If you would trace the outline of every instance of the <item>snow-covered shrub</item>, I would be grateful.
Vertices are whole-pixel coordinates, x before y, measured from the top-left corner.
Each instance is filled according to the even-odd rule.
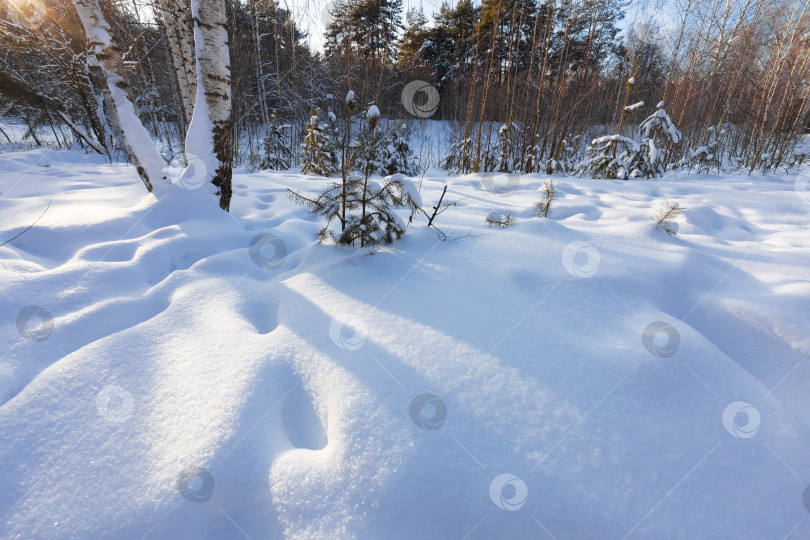
[[[640,129],[642,137],[640,144],[642,154],[637,167],[631,171],[630,175],[648,178],[654,178],[664,173],[664,160],[663,152],[666,146],[679,143],[682,137],[681,133],[674,125],[670,117],[664,108],[664,101],[657,103],[657,110],[640,124]]]
[[[664,107],[664,101],[658,103],[657,110],[640,124],[641,139],[639,142],[619,134],[606,136],[593,140],[586,150],[588,158],[575,166],[580,175],[586,174],[594,177],[624,179],[632,177],[655,178],[664,172],[664,159],[663,152],[667,145],[676,144],[681,141],[681,133],[676,129]]]
[[[276,115],[272,113],[271,121],[264,139],[263,144],[264,155],[260,164],[260,169],[283,170],[289,169],[292,157],[288,142],[283,130],[289,128],[289,125],[285,125],[279,126]]]
[[[690,153],[687,161],[690,168],[694,168],[698,171],[708,172],[709,168],[713,165],[716,155],[716,150],[718,145],[718,141],[710,141],[708,144],[700,147]]]
[[[681,208],[677,202],[665,201],[660,209],[651,217],[658,227],[661,227],[665,232],[671,236],[677,236],[679,228],[678,223],[673,220],[682,215],[685,209]]]
[[[524,160],[521,169],[523,172],[530,173],[534,172],[538,156],[540,152],[540,145],[534,145],[527,148]]]
[[[493,210],[486,216],[485,221],[489,226],[500,228],[508,227],[515,223],[516,219],[512,216],[510,211],[504,210]]]
[[[512,131],[517,131],[518,127],[514,124],[510,126],[504,124],[499,128],[498,135],[498,141],[497,148],[492,150],[497,152],[496,164],[494,166],[498,172],[506,173],[510,173],[514,171],[513,146],[514,148]],[[483,170],[490,172],[485,166]]]
[[[396,213],[396,209],[407,209],[412,213],[421,211],[421,197],[415,185],[400,174],[385,177],[381,182],[371,178],[364,178],[355,173],[347,178],[345,184],[338,182],[330,182],[324,191],[315,198],[309,198],[290,190],[288,192],[293,201],[308,207],[312,214],[326,219],[326,224],[318,234],[318,241],[323,242],[332,241],[339,245],[354,245],[359,241],[360,246],[371,246],[383,243],[390,243],[404,235],[407,226],[402,218]],[[346,221],[343,221],[343,200],[344,188],[346,193],[345,204]],[[339,230],[334,224],[340,223]]]
[[[595,178],[620,179],[628,179],[633,171],[637,171],[641,160],[641,146],[634,140],[621,135],[610,135],[594,139],[586,149],[587,159],[579,163],[575,167],[579,175],[586,175]]]
[[[301,145],[302,169],[302,174],[315,174],[328,177],[337,173],[335,144],[329,129],[320,117],[321,112],[319,108],[317,113],[311,117],[306,126],[306,135]]]
[[[495,172],[499,164],[501,157],[500,149],[491,147],[488,144],[482,147],[479,165],[479,172],[483,173],[488,172]]]
[[[450,174],[460,174],[464,172],[469,164],[472,146],[472,141],[469,137],[451,145],[450,150],[444,157],[441,162],[440,166]]]
[[[798,151],[792,154],[791,159],[786,165],[786,172],[795,167],[798,168],[806,161],[808,157],[808,152]]]
[[[574,171],[576,164],[576,150],[579,144],[580,136],[574,136],[569,143],[568,138],[562,141],[557,151],[557,158],[553,157],[547,160],[545,166],[545,170],[546,174],[569,174]]]
[[[557,192],[555,187],[550,179],[547,179],[542,187],[538,190],[541,194],[541,200],[536,205],[536,215],[539,217],[548,217],[552,204],[556,198]]]

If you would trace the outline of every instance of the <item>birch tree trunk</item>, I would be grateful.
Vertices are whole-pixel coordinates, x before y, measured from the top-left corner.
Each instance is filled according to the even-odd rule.
[[[255,65],[260,104],[260,111],[262,115],[262,119],[264,126],[268,126],[270,122],[267,106],[265,89],[264,84],[263,61],[261,45],[261,35],[259,25],[259,20],[257,11],[256,0],[253,0],[252,7],[252,14],[254,35],[256,59]]]
[[[188,31],[185,5],[181,4],[181,0],[159,0],[160,7],[178,83],[180,93],[184,111],[186,118],[186,122],[190,122],[192,118],[197,89],[197,84],[194,63],[194,56],[191,41],[191,37]]]
[[[205,173],[203,182],[209,181],[216,189],[220,207],[228,212],[232,193],[233,125],[231,115],[231,90],[230,59],[225,0],[191,0],[194,25],[197,91],[193,115],[186,139],[186,149],[189,165],[183,175],[198,175],[197,168],[203,166]]]
[[[91,65],[90,69],[99,70],[110,92],[111,102],[109,109],[110,120],[116,132],[120,133],[125,152],[136,168],[148,191],[152,192],[156,182],[164,179],[163,168],[164,162],[154,145],[151,138],[138,117],[134,102],[132,89],[126,77],[121,52],[114,42],[109,32],[109,27],[101,11],[97,0],[74,0],[75,7],[85,29],[91,47],[92,55],[98,60],[98,66]]]

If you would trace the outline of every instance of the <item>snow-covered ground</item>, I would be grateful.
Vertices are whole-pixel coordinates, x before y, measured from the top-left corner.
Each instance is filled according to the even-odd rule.
[[[448,237],[444,242],[417,217],[402,241],[374,252],[317,245],[312,239],[321,225],[285,197],[287,187],[314,192],[324,180],[290,173],[237,173],[231,215],[220,212],[203,191],[176,191],[159,200],[147,195],[133,168],[74,153],[38,150],[0,155],[0,243],[34,227],[0,248],[0,538],[436,538],[758,538],[810,538],[810,232],[810,194],[806,176],[679,175],[655,181],[611,181],[556,177],[559,198],[548,220],[532,217],[544,176],[423,178],[422,198],[434,205],[446,181],[451,206],[436,222]],[[675,238],[654,227],[650,217],[666,199],[687,208]],[[483,219],[500,208],[518,219],[509,229],[488,228]]]

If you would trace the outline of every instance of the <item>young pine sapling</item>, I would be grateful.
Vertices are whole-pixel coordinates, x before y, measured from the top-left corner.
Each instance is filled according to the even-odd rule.
[[[551,180],[552,179],[547,179],[542,187],[538,190],[541,194],[542,198],[540,202],[536,203],[536,215],[539,217],[547,218],[551,208],[552,204],[556,198],[557,194],[557,191]]]
[[[652,218],[656,225],[662,228],[665,232],[671,236],[677,236],[679,228],[678,223],[673,220],[683,214],[685,209],[680,207],[678,203],[676,202],[665,201],[660,209],[654,214]]]

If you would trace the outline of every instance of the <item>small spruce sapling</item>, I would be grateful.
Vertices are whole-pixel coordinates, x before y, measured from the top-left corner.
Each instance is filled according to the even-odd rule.
[[[290,168],[291,160],[291,152],[287,144],[287,140],[283,130],[290,127],[287,125],[279,126],[275,112],[271,116],[271,121],[263,142],[264,150],[264,155],[260,165],[261,169],[266,170],[285,170]]]
[[[665,201],[662,206],[653,216],[653,221],[667,233],[671,236],[677,236],[679,228],[678,223],[673,221],[678,217],[684,213],[685,209],[680,207],[678,203],[676,202]]]
[[[512,216],[510,211],[506,210],[493,210],[486,216],[485,221],[489,226],[497,228],[505,228],[510,226],[516,222],[516,219]]]
[[[328,177],[334,175],[336,171],[334,161],[334,152],[333,141],[330,140],[326,127],[321,124],[320,113],[320,108],[317,113],[312,115],[306,126],[306,134],[304,141],[301,145],[302,155],[302,174],[315,174]]]
[[[384,178],[382,184],[372,179],[367,180],[352,172],[345,182],[330,182],[324,191],[312,199],[288,189],[288,194],[293,201],[309,208],[311,214],[325,218],[326,223],[317,236],[318,241],[324,243],[332,241],[338,245],[354,245],[358,242],[361,247],[390,243],[404,236],[407,226],[403,219],[395,211],[399,209],[407,209],[412,213],[421,212],[421,198],[414,184],[400,174]],[[342,225],[340,230],[335,230],[331,225],[337,221]]]
[[[391,175],[399,172],[408,176],[414,176],[419,174],[419,168],[409,142],[410,136],[410,129],[407,124],[403,123],[393,127],[389,134],[389,143],[387,153],[387,161],[385,164],[385,169],[387,174]]]
[[[536,215],[539,217],[547,218],[550,212],[551,206],[557,196],[557,191],[551,180],[552,179],[547,179],[542,187],[537,191],[540,191],[542,198],[540,202],[536,203]]]
[[[337,132],[338,128],[336,115],[331,110],[327,113],[325,121],[321,122],[323,129],[325,142],[332,176],[340,169],[340,159],[338,153],[338,141]]]
[[[289,190],[289,197],[297,203],[309,207],[311,214],[326,218],[326,225],[322,228],[317,237],[320,242],[334,241],[337,245],[354,245],[359,242],[360,248],[385,243],[390,243],[404,235],[407,225],[397,213],[396,209],[408,209],[411,213],[422,212],[420,195],[415,185],[400,174],[387,176],[381,184],[371,177],[380,170],[380,143],[385,140],[379,127],[380,114],[376,106],[371,106],[366,114],[367,126],[356,153],[357,168],[344,167],[344,175],[340,182],[330,182],[324,191],[313,199]],[[334,230],[331,226],[334,221],[341,222],[340,231]],[[347,96],[347,106],[352,110],[353,94]]]
[[[359,171],[366,177],[377,174],[382,175],[387,172],[384,165],[388,162],[389,150],[389,144],[380,125],[380,112],[377,106],[372,104],[367,110],[364,128],[360,133],[358,139],[358,146],[354,154],[354,162],[352,168]]]

